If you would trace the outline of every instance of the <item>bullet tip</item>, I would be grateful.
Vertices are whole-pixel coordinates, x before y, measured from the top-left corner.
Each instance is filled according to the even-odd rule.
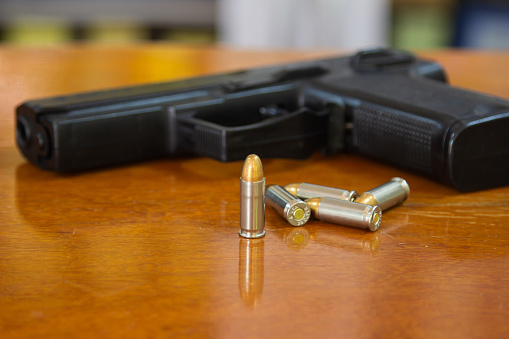
[[[295,196],[298,196],[298,188],[300,187],[300,183],[293,183],[291,184],[285,185],[284,188],[290,193]]]
[[[323,198],[317,197],[313,198],[307,199],[305,201],[309,206],[313,215],[313,216],[317,217],[320,203],[322,199]]]
[[[374,195],[369,192],[365,192],[353,200],[355,202],[367,205],[376,206],[379,204]]]
[[[258,182],[264,180],[264,176],[263,167],[260,158],[255,154],[250,154],[246,159],[243,166],[242,172],[241,179],[248,182]]]

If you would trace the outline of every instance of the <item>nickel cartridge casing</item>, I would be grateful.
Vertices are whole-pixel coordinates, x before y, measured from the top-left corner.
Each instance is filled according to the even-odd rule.
[[[380,207],[363,204],[354,202],[329,198],[313,198],[306,200],[312,211],[313,216],[319,220],[335,224],[373,231],[376,231],[380,226],[382,215],[382,211]]]
[[[342,189],[324,186],[307,183],[293,183],[285,186],[285,189],[292,194],[302,199],[308,199],[318,197],[327,197],[336,199],[343,200],[353,201],[359,194],[355,191],[350,191]]]
[[[296,197],[279,185],[269,185],[267,187],[265,199],[267,204],[276,210],[276,212],[286,220],[293,226],[302,226],[310,219],[311,211],[307,203]]]
[[[378,205],[384,211],[404,201],[408,198],[410,191],[409,186],[405,180],[396,176],[389,181],[377,187],[363,193],[355,199],[355,202],[366,204],[374,206]]]

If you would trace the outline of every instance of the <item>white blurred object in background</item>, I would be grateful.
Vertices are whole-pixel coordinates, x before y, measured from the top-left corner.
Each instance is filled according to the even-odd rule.
[[[218,0],[218,29],[219,41],[230,46],[258,48],[356,48],[377,45],[387,45],[389,41],[391,4],[391,0]]]

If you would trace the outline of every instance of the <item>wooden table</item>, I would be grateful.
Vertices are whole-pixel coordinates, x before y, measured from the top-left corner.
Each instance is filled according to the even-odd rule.
[[[268,183],[284,184],[304,181],[364,191],[397,176],[407,179],[412,191],[408,200],[401,206],[385,212],[381,228],[374,233],[314,221],[301,228],[292,228],[269,207],[266,212],[266,238],[250,241],[239,238],[239,178],[243,162],[223,163],[205,158],[166,159],[70,175],[59,175],[41,170],[27,163],[14,146],[14,106],[29,98],[156,81],[323,56],[332,52],[271,52],[160,45],[105,47],[84,45],[53,48],[0,47],[0,329],[2,337],[102,337],[322,338],[326,337],[399,338],[501,338],[509,336],[509,187],[464,194],[415,174],[359,156],[343,154],[326,157],[317,154],[305,161],[262,159]],[[443,62],[453,84],[509,98],[509,53],[444,50],[419,53]]]

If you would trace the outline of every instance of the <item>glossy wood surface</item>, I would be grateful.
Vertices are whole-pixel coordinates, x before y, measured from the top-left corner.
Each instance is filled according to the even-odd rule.
[[[266,237],[260,240],[239,239],[239,178],[243,162],[223,163],[205,158],[165,159],[70,175],[60,175],[40,170],[25,161],[14,146],[14,107],[25,99],[96,89],[158,81],[329,55],[334,52],[272,52],[161,45],[143,45],[127,47],[74,46],[42,49],[0,46],[0,337],[168,338],[179,337],[215,338],[508,338],[509,330],[509,187],[464,194],[415,174],[359,156],[343,154],[326,157],[317,154],[307,160],[262,159],[268,184],[285,184],[302,181],[363,191],[375,187],[395,176],[406,178],[412,190],[405,204],[384,213],[381,228],[375,233],[312,221],[302,228],[293,228],[268,207],[266,211]],[[509,98],[509,52],[485,52],[444,50],[419,53],[443,62],[453,84]]]

